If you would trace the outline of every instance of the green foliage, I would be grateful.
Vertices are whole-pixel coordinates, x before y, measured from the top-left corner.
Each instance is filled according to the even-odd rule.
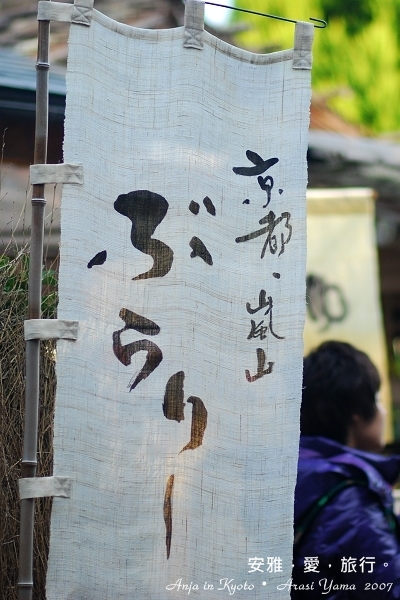
[[[16,295],[20,297],[22,302],[26,307],[25,314],[21,314],[21,318],[26,318],[28,306],[29,257],[27,254],[22,253],[16,258],[11,258],[5,255],[0,256],[0,268],[2,303],[3,308],[15,300]],[[57,273],[51,269],[46,269],[42,271],[42,285],[43,289],[41,309],[42,311],[42,318],[53,318],[56,311],[57,301]]]
[[[400,105],[398,101],[400,94],[400,0],[387,0],[383,3],[376,0],[303,0],[301,5],[293,0],[237,0],[237,6],[252,10],[306,21],[311,17],[328,20],[327,29],[315,29],[315,39],[313,49],[314,58],[312,76],[313,91],[328,98],[328,105],[350,122],[363,126],[372,132],[385,132],[400,130]],[[286,23],[236,12],[233,18],[249,23],[251,29],[237,36],[237,43],[253,51],[263,52],[293,47],[293,27]]]
[[[0,446],[3,450],[0,459],[0,597],[5,600],[17,600],[19,529],[20,504],[18,497],[18,481],[21,476],[21,459],[23,451],[23,429],[25,398],[25,356],[24,321],[27,317],[29,259],[27,247],[21,248],[12,243],[9,247],[11,257],[0,255]],[[51,475],[53,451],[53,421],[56,380],[55,371],[55,340],[41,341],[39,409],[38,452],[38,477]],[[45,596],[45,579],[48,551],[51,498],[42,498],[35,501],[34,550],[34,584],[33,600],[43,600]],[[44,318],[56,318],[56,306],[57,278],[54,270],[46,269],[42,273],[43,295],[42,309]]]
[[[321,6],[325,20],[330,21],[334,19],[340,19],[344,24],[346,31],[349,36],[353,36],[359,33],[368,25],[372,22],[375,15],[375,4],[373,0],[321,0]]]

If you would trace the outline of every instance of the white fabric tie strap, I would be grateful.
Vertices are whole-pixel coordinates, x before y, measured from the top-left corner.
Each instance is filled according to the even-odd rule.
[[[93,8],[93,0],[78,0],[73,4],[57,2],[53,2],[48,0],[40,0],[38,4],[38,20],[56,21],[63,22],[70,22],[87,26],[90,26]]]
[[[203,49],[204,21],[204,16],[205,4],[204,0],[186,0],[185,8],[184,29],[184,42],[183,47],[188,48]]]
[[[314,34],[314,28],[313,24],[300,21],[296,23],[295,32],[295,37],[293,59],[293,69],[304,70],[310,70],[312,66],[312,46]]]
[[[36,164],[30,166],[30,181],[32,185],[37,184],[44,184],[48,183],[53,184],[76,184],[83,185],[83,165],[79,164],[72,164],[62,163],[60,164]]]
[[[40,0],[38,3],[38,13],[37,20],[39,21],[44,20],[48,21],[71,22],[72,18],[73,5],[65,3],[58,2],[54,2],[47,0]]]
[[[58,339],[77,340],[79,321],[71,321],[56,319],[33,319],[24,321],[24,332],[26,341],[37,339],[41,340]]]
[[[53,477],[31,478],[23,478],[18,480],[20,500],[27,499],[49,497],[57,497],[70,498],[71,488],[72,481],[70,477],[52,476]]]
[[[72,23],[74,23],[89,26],[91,21],[93,8],[93,4],[94,0],[75,0],[74,7],[72,13]]]

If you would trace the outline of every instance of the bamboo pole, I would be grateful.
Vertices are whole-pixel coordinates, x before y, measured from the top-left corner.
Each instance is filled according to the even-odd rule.
[[[39,400],[40,340],[31,340],[26,342],[26,379],[24,437],[21,477],[36,477],[37,457],[37,443]],[[48,119],[48,89],[50,21],[38,21],[38,49],[36,69],[36,114],[34,164],[45,164],[47,157]],[[32,218],[29,272],[28,319],[41,319],[42,276],[45,196],[43,184],[33,185],[32,200]],[[33,536],[35,499],[21,499],[18,600],[31,600],[33,589]]]

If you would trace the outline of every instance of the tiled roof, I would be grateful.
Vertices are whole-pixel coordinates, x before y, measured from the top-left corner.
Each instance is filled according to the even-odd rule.
[[[35,60],[21,56],[12,50],[0,47],[0,87],[4,87],[22,90],[27,90],[34,91],[36,88],[36,77]],[[62,69],[50,69],[49,80],[49,93],[54,94],[65,95],[66,91],[65,86],[65,75]]]

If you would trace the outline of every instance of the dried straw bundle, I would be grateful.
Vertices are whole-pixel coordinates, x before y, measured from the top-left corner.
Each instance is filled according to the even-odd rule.
[[[25,347],[23,323],[27,313],[27,288],[29,261],[27,248],[18,251],[14,248],[8,248],[8,253],[15,257],[0,256],[0,446],[1,450],[0,467],[1,490],[0,495],[0,587],[2,600],[17,600],[17,592],[19,539],[19,513],[18,480],[20,476],[20,464],[22,454],[25,380]],[[55,345],[53,341],[43,342],[41,356],[40,412],[38,440],[38,476],[52,475],[52,458],[53,418],[55,387]],[[34,553],[34,600],[45,600],[45,579],[48,551],[51,499],[41,499],[36,502]],[[43,278],[44,287],[43,316],[47,318],[54,318],[56,309],[56,279],[53,271],[45,271]]]

